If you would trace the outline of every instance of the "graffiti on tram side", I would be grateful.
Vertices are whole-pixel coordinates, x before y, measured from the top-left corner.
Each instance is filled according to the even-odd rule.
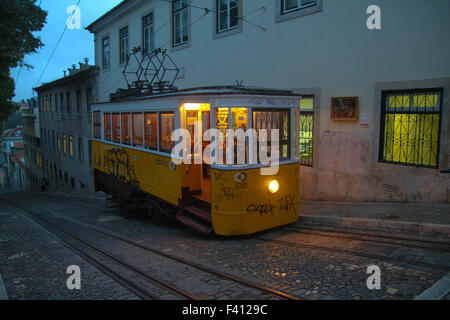
[[[242,194],[241,189],[243,188],[236,188],[236,186],[232,187],[228,187],[222,183],[219,186],[219,190],[217,195],[216,196],[219,201],[229,201],[237,199],[240,199]]]
[[[160,166],[167,168],[169,167],[169,162],[164,160],[156,159],[155,160],[155,165]]]
[[[283,212],[297,214],[297,209],[295,203],[295,197],[292,193],[277,200],[273,203],[268,200],[262,203],[251,203],[247,208],[247,212],[252,213],[258,213],[261,215],[274,214],[274,210],[285,211]]]
[[[261,215],[269,214],[269,213],[273,215],[274,211],[275,208],[276,210],[276,206],[275,206],[268,201],[267,202],[258,204],[250,204],[247,208],[247,212],[252,213],[258,213]]]
[[[126,150],[120,149],[109,149],[104,157],[104,162],[103,166],[108,169],[109,174],[122,181],[129,183],[135,187],[139,187],[139,183],[137,178],[134,165],[131,164],[128,154]]]
[[[222,181],[222,182],[226,182],[225,176],[224,172],[217,171],[215,172],[214,173],[214,177],[217,182]]]

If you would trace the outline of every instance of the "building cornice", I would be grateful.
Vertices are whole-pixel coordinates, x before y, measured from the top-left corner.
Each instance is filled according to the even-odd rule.
[[[107,24],[117,19],[126,13],[126,12],[142,2],[142,0],[124,0],[112,9],[107,12],[99,18],[87,26],[88,27],[84,28],[92,33],[96,33],[100,29]]]
[[[99,72],[99,67],[95,66],[92,66],[88,68],[77,72],[73,74],[53,81],[48,83],[46,83],[33,89],[39,93],[39,92],[70,83],[74,81],[79,81],[77,80],[83,79],[87,77],[92,77],[96,76]]]

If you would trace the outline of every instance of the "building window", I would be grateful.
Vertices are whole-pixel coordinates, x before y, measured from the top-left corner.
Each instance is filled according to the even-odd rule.
[[[56,131],[52,130],[52,141],[53,149],[56,150],[56,145],[55,132]]]
[[[154,28],[153,23],[153,13],[151,13],[143,17],[143,52],[147,54],[153,51],[154,45],[154,39],[153,32]]]
[[[94,138],[99,139],[101,139],[101,115],[99,111],[97,111],[93,113],[93,122],[94,127],[93,134]]]
[[[87,108],[87,112],[90,112],[91,111],[92,99],[92,89],[88,88],[90,89],[86,89],[86,98]]]
[[[174,129],[174,112],[160,112],[159,133],[159,148],[161,152],[166,152],[171,153],[174,146],[174,141],[172,141],[172,133]]]
[[[122,116],[122,143],[125,144],[131,145],[131,133],[130,114],[128,113],[123,113]]]
[[[109,37],[105,37],[102,41],[102,53],[103,69],[109,69],[110,67],[110,46]]]
[[[157,150],[157,114],[155,113],[145,113],[145,147],[152,150]]]
[[[67,112],[71,112],[71,96],[70,92],[67,92],[66,95],[66,106]]]
[[[316,0],[281,0],[282,4],[281,8],[282,14],[285,14],[294,11],[302,9],[316,5]]]
[[[271,129],[279,129],[279,159],[284,160],[290,158],[290,110],[271,110],[265,109],[263,110],[257,110],[253,111],[253,126],[256,131],[259,140],[259,130],[264,129],[268,130],[267,137],[267,153],[268,157],[272,157],[271,136]],[[261,162],[259,158],[259,149],[258,150],[258,162]],[[257,147],[259,148],[259,142]]]
[[[77,112],[80,113],[82,112],[82,101],[81,92],[82,91],[78,90],[76,92],[76,104]]]
[[[59,101],[59,94],[55,94],[55,111],[58,112],[59,112],[59,104],[60,106]]]
[[[64,111],[64,107],[65,109],[64,104],[64,94],[62,93],[60,93],[60,97],[61,109],[60,111],[63,113]]]
[[[223,32],[239,27],[238,20],[239,22],[239,0],[217,0],[217,33]]]
[[[322,0],[279,0],[275,2],[276,4],[276,22],[279,22],[291,19],[310,14],[322,11]]]
[[[62,134],[63,146],[63,152],[66,153],[67,153],[67,138],[66,134]]]
[[[430,89],[428,90],[414,90],[386,91],[382,93],[382,98],[381,123],[380,130],[381,134],[380,143],[380,161],[390,163],[423,167],[438,168],[441,114],[442,106],[442,89]]]
[[[51,112],[54,112],[53,96],[53,94],[50,94],[49,100]]]
[[[120,64],[124,64],[127,60],[128,52],[128,27],[123,27],[125,28],[120,29],[119,34],[119,62]]]
[[[73,142],[73,138],[70,134],[69,137],[69,152],[71,156],[74,156]]]
[[[110,141],[111,141],[111,114],[109,113],[105,113],[104,116],[104,139]]]
[[[112,120],[113,138],[113,142],[117,143],[121,143],[121,131],[120,114],[112,114]]]
[[[57,141],[58,151],[61,151],[61,139],[59,131],[57,134]]]
[[[132,116],[133,137],[133,145],[136,146],[143,146],[143,114],[141,113],[133,113]]]
[[[189,42],[189,11],[188,0],[174,0],[172,3],[172,10],[173,14],[172,18],[173,34],[173,45],[176,46],[185,43]]]
[[[314,110],[314,97],[303,97],[300,103],[299,132],[299,148],[300,164],[306,166],[313,166],[313,132]]]
[[[80,162],[84,161],[84,150],[83,139],[84,138],[80,137],[78,139],[78,150],[79,160]]]

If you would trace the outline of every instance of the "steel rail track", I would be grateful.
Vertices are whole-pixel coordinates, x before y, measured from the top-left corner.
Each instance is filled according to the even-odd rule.
[[[407,237],[391,236],[379,234],[367,233],[351,231],[341,231],[335,230],[328,228],[316,228],[301,226],[303,227],[291,226],[287,226],[279,230],[289,230],[298,233],[302,233],[301,229],[302,230],[333,233],[346,234],[369,237],[373,237],[393,240],[426,243],[430,244],[446,246],[450,248],[450,242],[437,241],[425,239]],[[328,235],[316,233],[311,233],[322,236],[345,239],[357,240],[369,242],[388,244],[399,245],[410,247],[428,249],[438,250],[443,251],[448,251],[448,249],[444,249],[433,247],[413,245],[411,244],[400,244],[384,241],[379,240],[354,238],[345,236]],[[76,206],[80,206],[88,208],[97,209],[106,209],[100,206],[81,204],[73,200],[67,199],[67,197],[62,195],[60,196],[55,196],[44,194],[42,195],[49,198],[59,197],[61,201],[63,201],[66,203],[70,203]]]
[[[53,201],[56,197],[57,198],[62,202],[67,203],[72,203],[75,205],[82,207],[93,209],[109,209],[100,205],[91,205],[77,202],[74,200],[69,199],[69,197],[65,195],[53,195],[42,193],[36,194],[38,193],[32,192],[28,192],[31,194],[35,195],[35,196],[39,195],[39,197],[43,197],[52,199]],[[94,199],[86,198],[86,200],[93,201],[105,201],[102,199]],[[80,196],[80,201],[84,200]]]
[[[141,244],[137,243],[117,234],[112,233],[101,228],[91,225],[79,222],[72,219],[67,219],[72,222],[113,238],[119,240],[128,244],[153,253],[166,258],[208,273],[213,274],[221,278],[229,280],[243,285],[284,299],[293,300],[303,300],[303,298],[299,297],[262,285],[254,283],[230,274],[222,272],[200,264],[181,258]]]
[[[341,231],[335,231],[320,229],[309,228],[291,227],[285,227],[279,231],[286,232],[291,232],[300,234],[313,235],[338,239],[346,239],[364,242],[368,242],[384,244],[406,247],[432,250],[448,252],[450,251],[450,243],[447,244],[443,242],[429,241],[423,241],[416,239],[410,239],[399,237],[393,237],[382,235],[364,234],[364,233]],[[432,246],[425,246],[413,244],[401,243],[389,242],[388,240],[384,241],[379,239],[367,239],[356,237],[358,236],[375,238],[378,237],[385,239],[389,239],[397,241],[410,241],[428,243],[432,243],[438,245],[446,246],[448,248],[443,248]],[[330,234],[323,234],[326,233],[335,233],[336,235]],[[345,234],[350,235],[345,237]],[[338,235],[336,234],[344,234],[342,235]]]
[[[334,229],[331,227],[322,227],[316,228],[310,227],[304,226],[286,226],[286,228],[290,228],[302,230],[308,230],[325,232],[336,233],[344,233],[357,235],[366,236],[376,237],[395,240],[404,241],[418,242],[434,244],[448,246],[450,246],[450,241],[448,242],[425,239],[418,237],[408,237],[394,236],[382,234],[377,234],[375,230],[375,232],[368,232],[346,231],[342,231]]]
[[[102,234],[103,234],[122,241],[128,244],[164,257],[168,259],[176,261],[180,263],[208,273],[213,274],[221,278],[227,279],[251,288],[259,290],[269,294],[274,295],[280,297],[284,299],[293,300],[304,300],[303,298],[292,295],[266,286],[254,283],[233,275],[216,270],[211,268],[167,253],[141,244],[130,240],[124,237],[119,235],[95,226],[75,221],[71,218],[70,221]]]
[[[11,203],[7,200],[3,199],[8,204],[21,210],[32,216],[32,218],[25,216],[39,225],[51,235],[85,258],[89,262],[99,267],[100,270],[104,271],[115,280],[140,297],[146,299],[157,300],[157,297],[140,288],[131,281],[127,280],[119,274],[87,253],[75,247],[62,238],[62,237],[50,232],[35,220],[39,220],[65,236],[71,238],[83,246],[88,248],[100,255],[133,272],[164,289],[176,294],[184,299],[198,300],[198,298],[166,282],[160,280],[154,277],[142,270],[129,264],[123,260],[114,256],[113,254],[104,249],[100,249],[72,234],[66,231],[45,219],[37,215],[30,210],[16,204]]]
[[[388,257],[376,254],[365,253],[357,252],[349,250],[319,246],[312,245],[286,241],[268,238],[262,237],[256,237],[256,239],[263,242],[274,243],[294,247],[316,250],[342,254],[355,256],[378,260],[388,261],[395,262],[402,264],[413,265],[435,269],[450,271],[450,267],[440,265],[417,261],[412,261],[404,259],[392,257]]]

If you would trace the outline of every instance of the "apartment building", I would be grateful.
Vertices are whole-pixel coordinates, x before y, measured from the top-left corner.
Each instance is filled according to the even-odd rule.
[[[450,45],[448,41],[450,2],[446,0],[432,0],[425,2],[417,0],[378,1],[360,0],[173,0],[126,0],[86,27],[95,37],[95,63],[98,68],[98,102],[106,102],[117,89],[128,87],[122,73],[132,48],[140,47],[145,54],[157,48],[165,48],[181,71],[175,84],[179,89],[219,85],[240,85],[292,90],[302,96],[299,139],[301,156],[300,191],[302,199],[348,201],[450,202],[450,178],[441,171],[450,167],[449,131]]]
[[[39,107],[39,128],[41,156],[38,160],[43,173],[41,189],[83,193],[93,193],[92,180],[92,168],[91,127],[92,121],[91,106],[96,90],[96,78],[99,68],[89,65],[87,60],[83,63],[79,63],[79,68],[74,65],[68,69],[68,73],[64,72],[64,77],[40,86],[34,89],[38,93]]]
[[[29,99],[28,107],[22,109],[23,127],[24,154],[26,178],[26,184],[25,188],[39,190],[43,187],[43,159],[40,143],[39,105],[37,99]]]
[[[1,170],[3,171],[1,184],[5,189],[16,190],[20,190],[24,188],[25,175],[24,164],[24,153],[23,130],[23,126],[18,126],[15,128],[5,130],[3,133],[0,146],[0,151],[3,155],[4,162]]]

